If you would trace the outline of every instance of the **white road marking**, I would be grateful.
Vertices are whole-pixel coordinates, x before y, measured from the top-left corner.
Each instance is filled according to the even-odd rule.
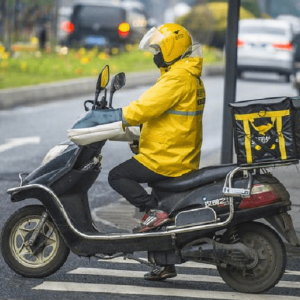
[[[38,136],[32,136],[32,137],[14,138],[10,139],[4,144],[0,145],[0,153],[11,149],[13,148],[22,146],[28,144],[39,144],[40,142],[40,137]]]
[[[90,275],[107,276],[122,277],[133,278],[142,278],[145,273],[146,272],[140,271],[134,271],[109,269],[91,268],[78,268],[67,273],[72,274]],[[180,281],[188,281],[205,282],[224,283],[224,282],[220,277],[203,275],[195,275],[177,274],[179,275],[171,280]]]
[[[190,298],[205,299],[213,299],[236,300],[280,300],[284,299],[289,300],[300,300],[300,297],[290,296],[257,294],[244,294],[236,292],[212,291],[208,291],[187,289],[165,288],[144,287],[140,286],[124,285],[102,284],[83,283],[73,282],[59,282],[47,281],[33,288],[35,290],[50,290],[55,291],[78,292],[102,293],[128,295],[142,295],[178,297]]]
[[[194,262],[186,262],[186,263],[178,265],[175,266],[179,267],[196,268],[211,269],[215,269],[216,271],[216,266],[212,265]],[[140,264],[139,262],[132,260],[128,259],[124,260],[122,257],[118,257],[110,260],[103,260],[99,259],[98,261],[100,262],[119,263],[136,264]],[[293,275],[300,276],[300,271],[296,271],[286,270],[285,273],[285,275]]]
[[[74,274],[88,275],[109,276],[117,277],[138,278],[142,278],[145,272],[139,271],[116,270],[112,269],[88,268],[78,268],[74,270],[67,273]],[[199,282],[203,282],[224,283],[225,284],[221,277],[205,275],[197,275],[177,274],[179,275],[171,280],[178,281]],[[275,287],[288,288],[300,288],[299,282],[284,281],[280,281]]]

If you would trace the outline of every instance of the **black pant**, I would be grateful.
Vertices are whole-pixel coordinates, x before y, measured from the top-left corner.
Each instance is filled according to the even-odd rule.
[[[121,195],[128,201],[133,205],[137,207],[142,211],[146,212],[150,209],[157,207],[157,200],[153,194],[148,194],[146,190],[139,183],[152,183],[170,178],[156,173],[150,170],[137,161],[136,159],[132,158],[117,166],[111,170],[108,176],[108,181],[111,187]]]

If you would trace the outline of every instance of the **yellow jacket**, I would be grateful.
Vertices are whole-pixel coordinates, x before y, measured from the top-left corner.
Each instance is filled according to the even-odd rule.
[[[149,169],[157,173],[165,176],[176,177],[199,168],[200,158],[200,151],[202,143],[202,117],[205,101],[205,92],[203,84],[200,78],[202,67],[202,58],[185,58],[178,61],[167,69],[161,69],[161,75],[155,85],[141,95],[140,99],[133,102],[128,106],[123,108],[123,122],[129,126],[133,126],[143,124],[140,138],[139,149],[139,153],[134,158]]]

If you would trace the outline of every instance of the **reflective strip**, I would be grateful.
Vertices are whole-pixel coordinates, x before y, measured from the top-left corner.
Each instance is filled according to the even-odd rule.
[[[257,118],[276,117],[290,116],[290,110],[283,110],[281,111],[263,111],[254,113],[246,114],[236,114],[235,116],[235,120],[241,120],[239,121],[246,120]]]
[[[279,146],[281,155],[281,159],[283,160],[287,159],[285,144],[285,140],[283,135],[282,132],[282,118],[277,117],[277,130],[279,142]]]
[[[247,120],[243,120],[243,124],[245,133],[245,141],[246,157],[247,163],[252,163],[252,158],[251,141],[251,134],[250,130],[249,123]]]
[[[180,111],[172,110],[168,110],[164,113],[169,114],[179,115],[186,116],[196,116],[201,115],[203,114],[203,110],[195,111]]]

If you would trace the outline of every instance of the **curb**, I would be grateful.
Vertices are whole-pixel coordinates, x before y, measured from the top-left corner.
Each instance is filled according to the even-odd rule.
[[[86,94],[93,92],[95,88],[97,78],[93,77],[86,77],[84,78],[74,79],[57,82],[17,88],[12,88],[0,90],[0,110],[12,108],[21,105],[34,104],[48,101],[52,101],[64,98],[69,98]],[[159,77],[159,73],[158,69],[153,71],[135,72],[126,74],[126,86],[123,88],[133,88],[139,85],[145,85],[154,84]],[[203,68],[202,76],[212,76],[224,74],[224,66],[220,65],[221,66],[209,66]]]

